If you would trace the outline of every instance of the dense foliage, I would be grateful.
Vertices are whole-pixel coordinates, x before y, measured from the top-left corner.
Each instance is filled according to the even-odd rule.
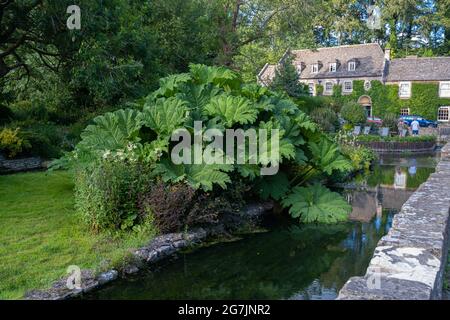
[[[361,105],[355,102],[349,102],[345,104],[344,104],[341,110],[341,115],[344,120],[353,125],[360,125],[366,123],[367,119],[367,117],[365,111],[361,106]]]
[[[409,99],[399,99],[399,86],[392,84],[385,85],[379,81],[371,81],[371,87],[368,91],[364,89],[364,81],[353,81],[353,92],[349,95],[341,95],[341,86],[335,86],[333,96],[337,103],[342,104],[352,103],[358,100],[361,96],[366,95],[370,97],[372,102],[373,115],[384,118],[392,114],[399,117],[401,108],[409,108],[410,114],[420,115],[430,120],[437,120],[438,108],[442,106],[450,105],[450,98],[439,98],[439,83],[413,83],[411,91],[412,95]]]
[[[291,202],[297,196],[291,190],[295,187],[313,181],[325,181],[336,172],[349,172],[353,166],[341,153],[338,146],[318,130],[317,125],[288,98],[256,85],[243,85],[236,73],[224,68],[217,68],[200,65],[191,65],[189,73],[173,75],[161,80],[161,87],[144,99],[142,105],[134,109],[120,110],[97,117],[82,133],[82,140],[71,154],[56,162],[54,166],[63,165],[66,160],[89,177],[95,177],[97,171],[108,167],[110,162],[118,162],[123,170],[132,170],[133,166],[138,166],[140,171],[149,173],[148,184],[159,181],[173,185],[186,184],[201,194],[219,189],[227,190],[230,184],[243,179],[244,183],[252,187],[252,192],[265,199],[280,200],[290,195]],[[228,129],[279,129],[279,148],[273,150],[269,147],[265,153],[259,153],[255,164],[246,163],[241,165],[231,164],[174,164],[169,156],[176,146],[171,141],[171,134],[183,128],[192,136],[194,121],[203,121],[202,131],[213,128],[223,133]],[[271,165],[281,167],[277,175],[261,176],[261,169]],[[97,215],[108,215],[102,204],[109,196],[97,199],[97,205],[102,212]],[[115,181],[121,180],[114,177],[114,169],[99,175]],[[312,220],[319,222],[331,222],[331,217],[319,215]],[[226,145],[215,151],[215,155],[224,158]],[[133,210],[127,209],[127,219],[138,219]],[[234,155],[234,164],[239,156],[249,159],[248,151]],[[114,193],[112,197],[117,199],[116,185],[105,189]],[[77,201],[84,202],[89,200],[90,195],[78,197]],[[206,154],[210,147],[204,140],[202,150]],[[138,192],[125,187],[128,192],[127,197]],[[261,135],[257,134],[258,143],[264,143]],[[273,158],[275,152],[279,153],[280,159]],[[132,199],[130,206],[138,206]],[[120,183],[117,190],[123,188]],[[84,208],[82,203],[78,208]]]

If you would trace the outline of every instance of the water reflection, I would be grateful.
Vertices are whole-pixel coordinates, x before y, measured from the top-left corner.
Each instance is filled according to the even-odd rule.
[[[219,244],[189,253],[181,254],[177,260],[166,263],[158,269],[148,270],[130,279],[122,280],[84,298],[91,299],[335,299],[339,290],[350,277],[363,275],[368,265],[379,239],[388,232],[395,214],[413,191],[433,171],[436,163],[433,157],[412,159],[402,158],[393,159],[383,158],[372,175],[358,177],[359,187],[347,192],[347,196],[353,207],[351,222],[329,226],[317,225],[299,225],[295,222],[278,217],[269,232],[244,236],[240,241]],[[406,175],[405,183],[397,183],[401,188],[395,188],[396,173]]]

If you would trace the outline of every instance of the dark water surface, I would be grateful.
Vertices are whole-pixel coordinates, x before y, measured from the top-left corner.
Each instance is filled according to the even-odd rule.
[[[140,272],[137,276],[124,280],[120,280],[85,298],[90,299],[335,299],[339,290],[350,277],[364,274],[378,241],[391,227],[392,219],[412,192],[432,173],[437,162],[434,155],[411,158],[383,158],[372,175],[361,175],[356,181],[365,188],[344,191],[353,206],[352,221],[344,224],[329,226],[298,225],[295,221],[287,221],[281,217],[275,218],[268,232],[246,235],[237,241],[218,244],[188,253],[180,254],[178,259],[166,263],[157,270]]]

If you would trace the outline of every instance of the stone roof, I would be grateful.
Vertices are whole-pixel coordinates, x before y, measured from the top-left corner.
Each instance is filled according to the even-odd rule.
[[[388,63],[387,74],[387,82],[406,81],[437,81],[450,80],[450,57],[421,58],[411,57],[412,58],[394,59]]]
[[[294,64],[301,67],[302,71],[300,77],[302,79],[346,78],[363,77],[380,77],[383,75],[385,63],[384,53],[379,44],[364,44],[360,45],[353,45],[301,50],[294,50],[290,52],[294,57]],[[274,77],[276,65],[266,65],[261,71],[257,79],[265,83]],[[356,71],[348,71],[348,64],[351,60],[356,62]],[[337,63],[337,72],[329,72],[329,63]],[[319,64],[319,73],[311,73],[312,64]]]

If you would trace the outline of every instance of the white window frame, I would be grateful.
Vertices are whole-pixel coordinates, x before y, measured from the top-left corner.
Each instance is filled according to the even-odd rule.
[[[328,94],[332,94],[333,92],[334,83],[331,81],[327,81],[326,83],[325,81],[324,88],[324,93]],[[331,89],[329,90],[327,90],[327,84],[331,84]]]
[[[364,89],[365,91],[369,91],[372,87],[371,82],[370,80],[366,80],[364,83]]]
[[[311,67],[311,73],[313,74],[317,74],[319,71],[319,64],[313,64]]]
[[[353,92],[353,81],[351,80],[347,80],[343,82],[343,92],[345,93],[349,93]],[[346,88],[346,84],[350,84],[350,89],[348,89]]]
[[[410,82],[400,82],[399,85],[399,97],[402,98],[409,98],[411,97],[412,87],[412,83]],[[404,86],[407,85],[408,87],[408,89],[406,93],[402,92],[402,86]]]
[[[439,91],[439,96],[442,98],[450,98],[450,81],[442,81],[444,82],[440,82]],[[442,91],[444,91],[443,87],[444,85],[449,87],[446,90],[445,88],[445,92]]]
[[[355,61],[351,61],[349,62],[348,63],[348,71],[352,72],[356,70],[356,63]]]
[[[337,72],[337,63],[330,63],[329,66],[329,72],[330,72],[334,73]]]
[[[308,82],[308,86],[309,94],[312,96],[316,96],[316,87],[314,82],[310,82],[309,84]]]
[[[410,114],[410,108],[401,108],[400,111],[400,116],[409,116]]]
[[[450,106],[443,106],[438,109],[438,113],[437,118],[439,122],[450,122]],[[447,110],[446,112],[447,114],[447,119],[440,117],[442,109],[443,110]]]

